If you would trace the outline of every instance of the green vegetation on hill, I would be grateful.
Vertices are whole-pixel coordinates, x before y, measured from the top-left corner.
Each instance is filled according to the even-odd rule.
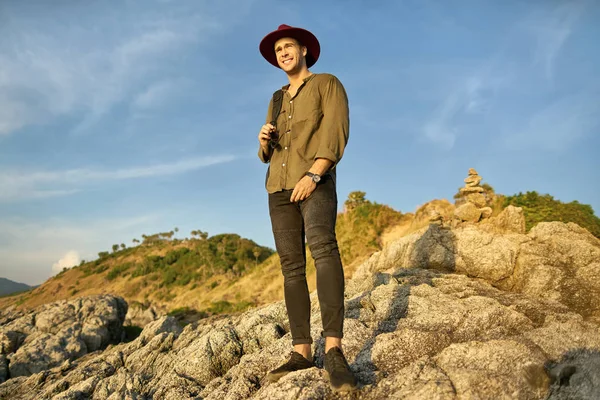
[[[389,227],[399,223],[403,217],[402,213],[395,210],[388,206],[369,201],[365,197],[365,192],[356,191],[351,193],[345,203],[346,212],[338,216],[336,227],[336,234],[343,264],[346,265],[351,263],[360,257],[368,255],[381,249],[380,239],[384,230]]]
[[[213,276],[224,274],[233,278],[241,276],[244,272],[265,260],[273,254],[273,250],[258,245],[251,240],[242,238],[236,234],[220,234],[210,237],[204,236],[200,239],[192,239],[172,241],[167,237],[158,239],[158,235],[143,236],[152,239],[137,247],[114,251],[113,253],[101,252],[98,259],[77,267],[87,276],[108,271],[106,279],[110,281],[120,277],[131,277],[148,276],[148,280],[157,282],[159,287],[171,286],[175,285],[184,286],[194,282],[200,282]],[[156,253],[163,249],[167,249],[166,254],[162,255]]]
[[[503,207],[510,205],[523,208],[527,230],[531,229],[535,225],[540,222],[549,222],[553,221],[568,222],[573,222],[587,229],[595,236],[600,238],[600,218],[594,215],[594,211],[590,205],[582,204],[577,201],[573,201],[569,203],[564,203],[555,199],[551,195],[547,194],[541,195],[534,191],[520,194],[505,197]]]

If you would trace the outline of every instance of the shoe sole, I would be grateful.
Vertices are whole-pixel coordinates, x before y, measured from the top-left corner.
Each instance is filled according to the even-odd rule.
[[[303,370],[312,368],[315,366],[311,366],[311,367],[302,368],[294,371],[286,371],[278,373],[273,373],[269,372],[267,375],[267,379],[272,383],[276,382],[283,377],[292,372],[300,371]]]
[[[290,373],[291,372],[283,372],[279,373],[275,373],[277,374],[269,373],[267,375],[267,379],[272,383],[274,383],[281,379],[284,376]]]

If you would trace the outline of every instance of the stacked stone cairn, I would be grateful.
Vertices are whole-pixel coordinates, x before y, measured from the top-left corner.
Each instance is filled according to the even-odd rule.
[[[454,216],[462,222],[478,222],[482,219],[489,218],[492,214],[492,208],[487,206],[484,187],[479,186],[482,179],[475,169],[471,168],[469,171],[469,176],[464,179],[465,185],[464,187],[460,189],[460,193],[464,195],[467,201],[455,209]]]
[[[436,210],[433,210],[430,215],[429,222],[430,220],[430,224],[442,226],[444,226],[444,219],[443,215]]]

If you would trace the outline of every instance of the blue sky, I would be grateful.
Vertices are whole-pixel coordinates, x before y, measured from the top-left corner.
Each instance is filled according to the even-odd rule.
[[[263,123],[271,93],[287,82],[285,75],[262,59],[257,48],[262,37],[282,23],[309,29],[321,40],[321,58],[311,71],[334,73],[348,91],[351,116],[350,141],[338,169],[338,193],[340,210],[350,191],[365,190],[369,199],[412,213],[419,205],[436,198],[451,199],[472,166],[499,193],[512,194],[533,189],[567,202],[575,199],[600,211],[600,77],[600,24],[600,3],[593,1],[376,1],[356,0],[334,1],[231,0],[181,1],[30,1],[2,0],[0,8],[0,276],[31,284],[41,283],[60,269],[109,249],[114,242],[130,245],[133,238],[178,227],[182,238],[195,228],[217,234],[231,231],[273,247],[264,186],[265,167],[256,157],[258,130]]]

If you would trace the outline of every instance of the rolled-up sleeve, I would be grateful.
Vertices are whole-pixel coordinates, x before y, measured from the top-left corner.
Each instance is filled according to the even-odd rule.
[[[349,138],[349,111],[347,94],[341,82],[335,76],[331,75],[329,80],[322,88],[321,96],[323,117],[322,118],[319,130],[319,146],[315,158],[324,158],[333,162],[335,166],[342,158],[344,150]]]
[[[270,159],[270,155],[265,156],[265,155],[259,143],[258,154],[258,156],[260,160],[264,163],[269,163]],[[273,100],[271,99],[269,103],[268,110],[266,118],[265,123],[270,123],[271,121],[272,104]]]

